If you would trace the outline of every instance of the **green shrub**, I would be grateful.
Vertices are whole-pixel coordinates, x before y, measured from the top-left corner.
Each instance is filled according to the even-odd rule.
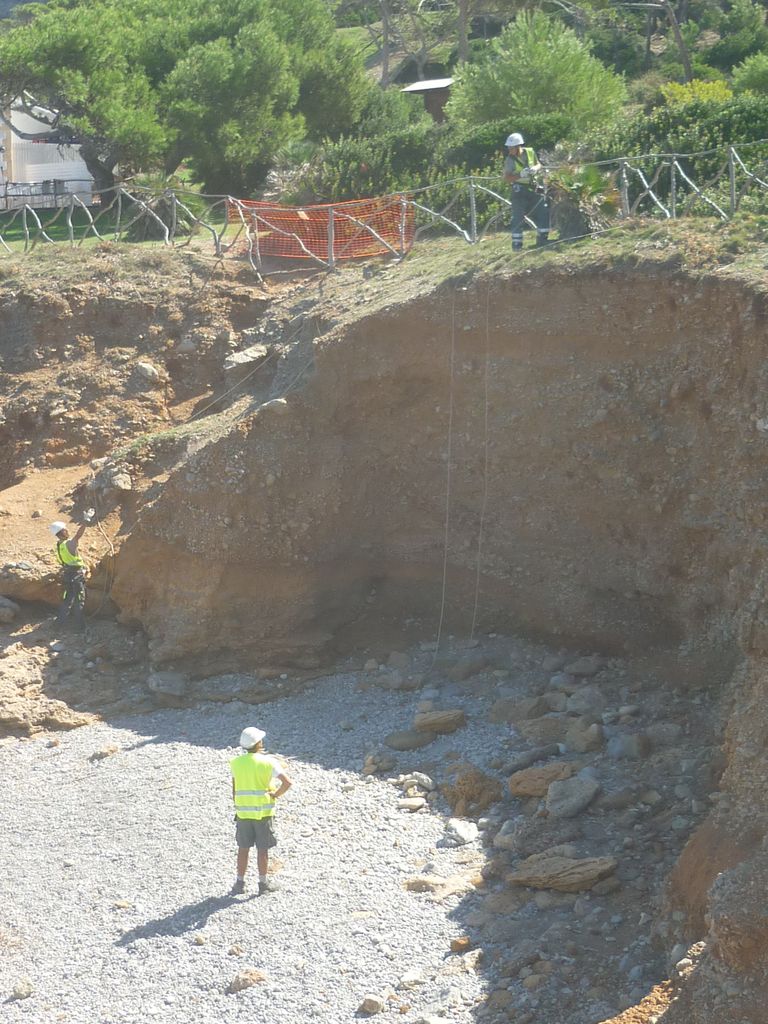
[[[660,152],[690,153],[710,149],[724,150],[730,144],[736,145],[759,141],[768,137],[768,97],[747,93],[723,102],[698,100],[680,105],[666,105],[655,108],[649,115],[638,115],[592,135],[589,140],[591,150],[596,159]],[[699,173],[710,173],[722,155],[697,158]]]
[[[491,164],[495,162],[500,166],[506,152],[505,139],[511,131],[518,131],[537,151],[552,149],[571,132],[572,123],[565,114],[528,114],[512,120],[508,119],[467,126],[452,125],[448,133],[443,136],[436,156],[442,164],[450,164],[468,169]]]
[[[626,156],[664,153],[699,154],[679,160],[681,166],[700,188],[709,182],[723,169],[729,145],[735,145],[746,165],[753,169],[768,157],[768,145],[749,145],[768,138],[768,97],[746,93],[723,102],[697,100],[686,104],[657,107],[650,115],[639,115],[593,136],[590,141],[593,157],[600,160]],[[718,184],[720,206],[728,203],[728,180],[725,174]],[[665,172],[654,191],[663,197],[668,194],[669,175]],[[643,166],[647,172],[654,166],[649,162]]]
[[[724,18],[720,28],[721,39],[704,54],[707,63],[726,72],[747,57],[768,47],[768,29],[765,24],[765,12],[763,7],[748,0],[734,0],[731,9]]]
[[[752,92],[762,94],[768,94],[768,53],[760,52],[749,57],[733,69],[733,87],[736,93]]]

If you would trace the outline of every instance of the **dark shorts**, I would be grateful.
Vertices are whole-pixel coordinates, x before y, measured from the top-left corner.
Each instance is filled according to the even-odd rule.
[[[239,848],[245,848],[270,849],[278,844],[274,832],[272,816],[261,819],[236,819],[236,843]]]

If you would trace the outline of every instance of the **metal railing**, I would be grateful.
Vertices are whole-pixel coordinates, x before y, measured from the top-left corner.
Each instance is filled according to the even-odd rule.
[[[167,247],[192,246],[217,258],[245,258],[259,276],[274,272],[274,250],[264,240],[282,235],[291,241],[292,258],[330,269],[340,260],[357,257],[361,234],[371,239],[366,252],[376,250],[402,260],[413,243],[430,232],[455,233],[472,245],[499,226],[511,205],[499,177],[468,176],[370,201],[371,213],[353,216],[329,205],[296,208],[295,231],[284,228],[284,206],[260,204],[230,196],[208,196],[177,189],[155,189],[121,183],[107,190],[93,191],[83,181],[39,183],[8,187],[0,196],[0,253],[32,252],[41,244],[64,244],[75,248],[93,240],[104,242],[155,242]],[[725,222],[737,212],[748,194],[768,192],[768,145],[768,141],[689,154],[662,153],[620,158],[593,164],[606,174],[619,196],[616,220],[645,217],[669,220],[697,214],[715,215]],[[380,209],[385,200],[399,209],[399,223],[382,234]],[[697,182],[694,166],[715,168],[712,174]],[[304,219],[314,225],[314,235],[301,233]],[[328,219],[324,229],[318,233],[318,216]]]

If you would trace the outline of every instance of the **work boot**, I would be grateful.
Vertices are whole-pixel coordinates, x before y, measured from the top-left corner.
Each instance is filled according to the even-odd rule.
[[[548,233],[538,233],[536,241],[536,247],[542,247],[548,244]]]
[[[241,895],[245,893],[245,883],[244,879],[237,879],[230,891],[230,895],[233,896]]]

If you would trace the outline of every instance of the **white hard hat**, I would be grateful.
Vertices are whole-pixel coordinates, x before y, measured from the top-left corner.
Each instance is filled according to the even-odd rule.
[[[505,146],[509,147],[518,146],[524,146],[524,139],[521,133],[512,133],[507,137],[506,141]]]
[[[248,727],[241,733],[239,745],[245,749],[249,749],[263,740],[266,735],[264,731],[254,727]]]
[[[66,523],[62,521],[56,521],[51,523],[49,527],[50,532],[55,536],[62,530],[66,528]]]

